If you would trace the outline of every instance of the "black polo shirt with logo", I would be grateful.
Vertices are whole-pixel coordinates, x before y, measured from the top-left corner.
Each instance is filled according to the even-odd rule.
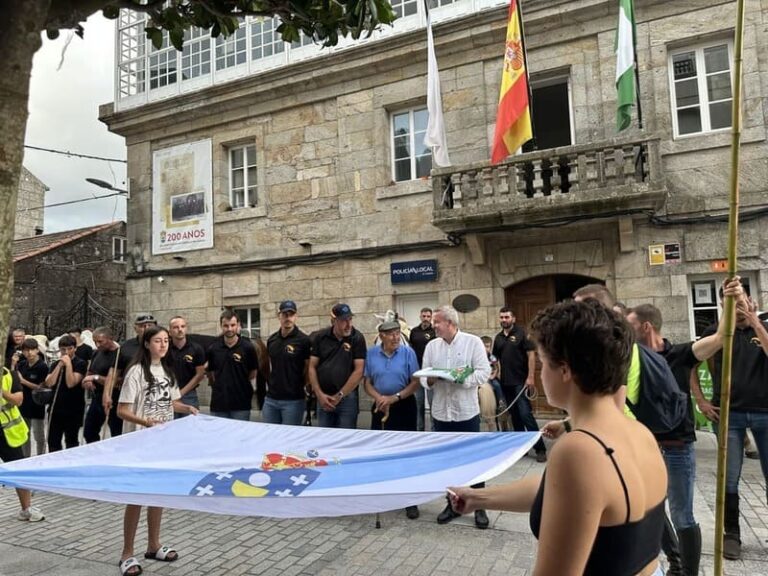
[[[499,361],[501,369],[501,384],[505,387],[518,386],[524,384],[528,376],[528,352],[535,350],[535,344],[528,338],[524,328],[514,324],[506,336],[503,330],[495,336],[492,353]]]
[[[125,357],[126,365],[130,364],[136,357],[141,345],[137,337],[124,341],[120,346],[121,356]]]
[[[365,337],[353,327],[350,336],[339,339],[333,334],[333,328],[329,327],[314,333],[311,338],[311,356],[318,358],[317,375],[321,390],[326,394],[336,394],[344,385],[354,370],[354,361],[359,359],[365,360],[367,353]]]
[[[768,357],[762,348],[756,333],[752,327],[741,328],[737,326],[734,332],[732,354],[732,381],[730,406],[731,410],[746,412],[768,412]],[[712,375],[713,383],[713,404],[719,406],[720,398],[722,363],[722,350],[714,356],[715,371]],[[702,336],[706,336],[716,331],[716,326],[712,325]],[[764,321],[763,326],[768,326]]]
[[[233,347],[227,347],[222,336],[216,339],[209,347],[207,351],[208,371],[214,374],[210,407],[211,412],[221,412],[250,410],[254,391],[249,378],[249,373],[258,369],[258,358],[254,345],[247,339],[239,337]]]
[[[97,382],[97,386],[103,386],[105,379],[109,372],[115,365],[116,356],[119,348],[111,351],[97,350],[93,358],[89,368],[88,373],[100,376],[99,382]],[[126,355],[120,354],[117,364],[117,369],[122,372],[127,368],[130,362]]]
[[[85,408],[85,394],[81,383],[71,388],[66,383],[66,369],[62,367],[57,381],[54,386],[55,394],[55,400],[52,406],[51,418],[58,420],[82,420]],[[75,355],[72,359],[72,369],[74,373],[78,373],[84,376],[87,370],[87,362]],[[51,369],[51,373],[55,370],[60,360],[54,363]]]
[[[206,353],[200,345],[187,339],[184,346],[179,349],[172,341],[169,347],[169,353],[171,357],[177,385],[181,389],[188,384],[197,373],[197,368],[204,365],[206,360]]]
[[[310,354],[310,341],[308,336],[296,327],[284,338],[279,329],[267,339],[267,347],[271,364],[271,370],[267,390],[267,397],[277,400],[300,400],[305,398],[305,366]]]
[[[416,354],[419,367],[423,366],[422,365],[424,351],[427,345],[430,341],[435,339],[435,333],[434,329],[431,325],[427,328],[423,329],[420,324],[411,329],[409,340],[411,346]]]
[[[91,360],[94,354],[94,351],[92,347],[85,343],[81,343],[75,350],[75,356],[82,360],[86,362],[86,363]]]

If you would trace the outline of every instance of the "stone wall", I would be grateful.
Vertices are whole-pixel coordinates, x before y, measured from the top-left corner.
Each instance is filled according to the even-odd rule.
[[[27,238],[42,232],[44,227],[44,210],[42,209],[48,187],[38,179],[26,168],[22,167],[22,172],[19,181],[14,239]]]

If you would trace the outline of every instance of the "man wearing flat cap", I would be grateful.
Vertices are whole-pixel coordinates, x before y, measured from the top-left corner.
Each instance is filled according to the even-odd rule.
[[[318,422],[321,427],[356,429],[359,409],[358,387],[362,378],[367,350],[364,336],[352,326],[353,313],[347,304],[339,303],[331,309],[331,326],[314,333],[312,337],[308,374],[309,380],[318,402]]]
[[[308,336],[296,326],[298,315],[296,303],[291,300],[285,300],[278,305],[278,317],[281,327],[267,339],[267,347],[271,365],[271,371],[262,413],[262,422],[276,424],[302,425],[303,421],[306,395],[306,380],[310,351],[310,341]]]
[[[400,325],[397,320],[382,322],[378,328],[380,343],[368,349],[364,373],[364,389],[374,400],[372,408],[372,430],[417,431],[417,407],[415,394],[421,382],[412,375],[419,369],[416,354],[411,347],[402,345]],[[418,506],[407,506],[406,511],[408,519],[415,519],[419,517]]]

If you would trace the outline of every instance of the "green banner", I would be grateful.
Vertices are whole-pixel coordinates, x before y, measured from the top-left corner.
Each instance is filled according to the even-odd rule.
[[[713,390],[713,381],[706,362],[702,362],[698,367],[697,372],[700,386],[703,396],[708,400],[712,400]],[[695,419],[696,429],[714,432],[713,424],[699,409],[692,394],[691,399],[693,404]]]

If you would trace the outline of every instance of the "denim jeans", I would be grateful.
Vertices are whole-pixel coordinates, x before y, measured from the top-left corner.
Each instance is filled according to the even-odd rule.
[[[181,398],[181,402],[186,405],[194,406],[194,407],[199,409],[199,400],[197,395],[195,391],[194,395],[186,395]],[[188,413],[184,413],[174,412],[174,419],[178,419],[191,415]]]
[[[359,410],[359,405],[358,390],[356,389],[341,400],[337,405],[334,411],[326,411],[318,404],[317,414],[319,427],[334,428],[356,429]]]
[[[515,399],[520,394],[520,396],[510,410],[510,414],[515,431],[539,431],[538,425],[533,415],[531,404],[525,393],[521,394],[520,393],[523,387],[522,383],[509,387],[502,387],[507,404],[510,405]],[[535,453],[546,452],[546,447],[541,437],[534,446]]]
[[[731,411],[729,419],[726,472],[726,493],[737,495],[744,454],[743,444],[747,428],[751,429],[759,453],[761,468],[764,476],[768,481],[768,412],[749,412]]]
[[[231,411],[211,411],[210,414],[212,416],[231,419],[235,420],[246,421],[250,421],[251,410],[233,410]]]
[[[301,426],[304,420],[305,406],[305,400],[280,400],[266,397],[264,403],[262,411],[262,421],[265,423]]]
[[[668,474],[668,501],[672,523],[678,532],[696,525],[696,521],[693,512],[693,505],[696,467],[694,446],[693,442],[688,442],[681,446],[661,446],[662,453],[664,458]]]

